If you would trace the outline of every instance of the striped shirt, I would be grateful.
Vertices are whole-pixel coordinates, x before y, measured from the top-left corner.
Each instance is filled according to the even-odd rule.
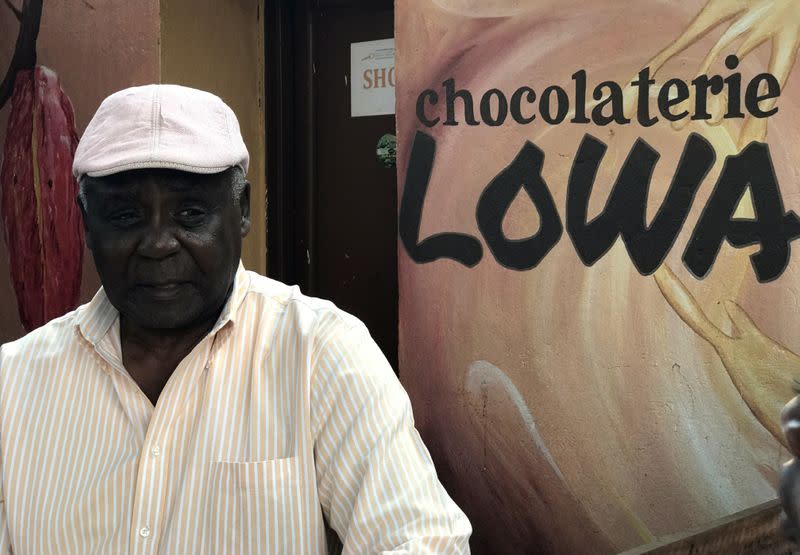
[[[231,295],[211,332],[179,363],[154,406],[122,366],[118,313],[101,289],[91,302],[0,348],[0,553],[266,553],[311,554],[326,553],[326,525],[342,539],[344,553],[467,553],[470,524],[441,486],[429,455],[414,427],[408,396],[362,323],[328,302],[304,296],[296,289],[240,268]]]

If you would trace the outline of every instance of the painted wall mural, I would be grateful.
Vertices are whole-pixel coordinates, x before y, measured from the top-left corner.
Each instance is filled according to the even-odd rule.
[[[115,90],[160,80],[159,33],[159,0],[133,1],[123,0],[1,0],[0,5],[0,147],[0,190],[1,233],[0,246],[0,344],[21,337],[26,331],[90,299],[100,285],[90,256],[85,256],[71,176],[71,159],[75,141],[103,98]]]
[[[446,485],[474,522],[474,550],[486,553],[613,553],[707,523],[774,498],[779,464],[788,458],[778,426],[780,408],[794,396],[800,377],[800,260],[792,248],[800,234],[800,94],[800,72],[793,71],[800,42],[800,11],[795,0],[632,0],[585,3],[574,0],[396,0],[398,159],[400,194],[400,373],[414,405],[416,418]]]
[[[20,27],[11,63],[0,87],[0,109],[11,99],[11,109],[0,170],[0,211],[20,319],[27,332],[77,307],[79,297],[83,254],[83,230],[79,208],[74,201],[79,188],[71,170],[78,140],[72,103],[62,88],[58,76],[52,69],[36,64],[36,44],[42,12],[42,0],[25,0],[19,10],[9,0],[5,3],[19,21]]]

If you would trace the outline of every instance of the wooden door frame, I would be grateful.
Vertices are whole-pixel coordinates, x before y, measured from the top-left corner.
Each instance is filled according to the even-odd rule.
[[[308,292],[312,272],[311,263],[312,242],[314,167],[314,137],[313,20],[310,0],[265,0],[265,96],[266,142],[268,275],[283,282],[300,285],[304,292]]]
[[[317,19],[328,13],[379,7],[391,9],[394,0],[264,0],[266,156],[267,208],[267,274],[275,279],[300,286],[304,293],[313,295],[315,291],[314,223],[316,209],[316,151],[315,104],[317,89],[314,73],[314,64],[316,59],[315,28]]]

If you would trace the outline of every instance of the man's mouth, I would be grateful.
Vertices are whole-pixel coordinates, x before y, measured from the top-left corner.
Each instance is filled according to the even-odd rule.
[[[155,282],[141,283],[137,284],[137,288],[148,296],[162,300],[168,300],[179,295],[189,284],[188,282],[176,281],[169,281],[165,282]]]

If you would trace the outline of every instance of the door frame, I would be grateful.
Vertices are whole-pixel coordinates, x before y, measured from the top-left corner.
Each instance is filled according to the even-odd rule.
[[[316,21],[330,12],[342,12],[377,7],[392,9],[394,0],[264,0],[265,50],[265,90],[267,213],[267,274],[274,279],[299,286],[305,294],[315,295],[314,223],[316,211],[316,130],[315,107],[318,88],[315,78],[316,45],[315,38]]]
[[[313,210],[314,168],[314,97],[313,60],[314,56],[312,4],[310,0],[265,0],[265,109],[267,200],[267,241],[268,275],[280,281],[299,285],[304,292],[309,292],[312,270]]]

